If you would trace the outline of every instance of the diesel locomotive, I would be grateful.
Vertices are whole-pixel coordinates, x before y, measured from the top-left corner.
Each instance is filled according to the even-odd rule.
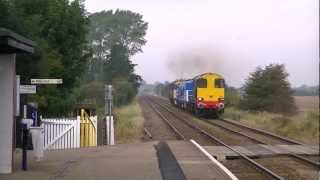
[[[185,80],[177,80],[170,84],[169,89],[169,99],[172,104],[181,108],[189,111],[193,113],[198,116],[207,115],[212,116],[218,118],[224,111],[224,92],[225,82],[222,76],[216,73],[205,73],[195,77],[191,79]]]

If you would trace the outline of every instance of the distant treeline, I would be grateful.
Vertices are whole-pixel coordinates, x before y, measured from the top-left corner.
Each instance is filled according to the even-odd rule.
[[[319,85],[315,86],[311,86],[303,85],[302,86],[293,88],[293,93],[294,91],[293,95],[296,96],[319,96]]]

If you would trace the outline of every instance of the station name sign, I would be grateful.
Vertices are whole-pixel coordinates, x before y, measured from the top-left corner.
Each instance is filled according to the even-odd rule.
[[[31,79],[31,84],[61,84],[63,83],[63,79]]]

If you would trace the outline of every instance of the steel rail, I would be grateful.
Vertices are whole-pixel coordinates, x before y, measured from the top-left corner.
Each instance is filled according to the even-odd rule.
[[[222,145],[226,147],[237,154],[251,164],[255,168],[262,173],[268,177],[272,179],[280,180],[284,180],[284,178],[278,175],[267,168],[258,163],[239,151],[226,144],[222,141],[211,134],[202,129],[197,126],[193,125],[189,122],[179,116],[175,115],[177,114],[171,111],[171,110],[159,103],[152,101],[154,100],[148,99],[155,104],[157,104],[164,109],[169,112],[178,119],[186,123],[188,126],[197,130],[208,137]]]

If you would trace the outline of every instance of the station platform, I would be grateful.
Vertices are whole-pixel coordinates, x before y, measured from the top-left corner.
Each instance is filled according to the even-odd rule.
[[[85,148],[61,150],[51,150],[45,152],[45,157],[39,162],[34,161],[32,151],[28,151],[28,171],[21,171],[21,152],[17,151],[15,155],[15,162],[13,174],[0,174],[0,180],[53,180],[51,179],[67,180],[71,179],[84,180],[93,179],[98,180],[102,179],[125,180],[172,180],[196,180],[229,179],[198,149],[189,141],[166,141],[162,142],[154,141],[149,142],[130,144],[122,144],[111,146],[103,146],[92,148]],[[169,170],[170,174],[163,174]],[[176,169],[181,170],[180,175]]]
[[[13,174],[0,174],[0,180],[53,180],[51,179],[68,180],[74,179],[81,180],[102,180],[106,179],[117,180],[154,180],[160,180],[162,179],[158,164],[158,160],[156,150],[154,147],[158,142],[146,142],[148,143],[126,144],[122,144],[111,146],[102,146],[89,148],[85,148],[62,150],[58,150],[46,151],[44,159],[39,162],[35,162],[32,156],[32,152],[28,152],[28,171],[21,171],[21,152],[17,152],[15,156],[15,164]]]
[[[230,146],[237,150],[243,154],[248,156],[251,157],[263,157],[279,155],[297,154],[298,155],[319,155],[319,146],[313,145],[271,145],[255,144],[257,145],[237,146]],[[223,146],[204,146],[204,147],[211,155],[215,157],[219,160],[223,160],[227,158],[237,158],[239,155],[233,151]]]

